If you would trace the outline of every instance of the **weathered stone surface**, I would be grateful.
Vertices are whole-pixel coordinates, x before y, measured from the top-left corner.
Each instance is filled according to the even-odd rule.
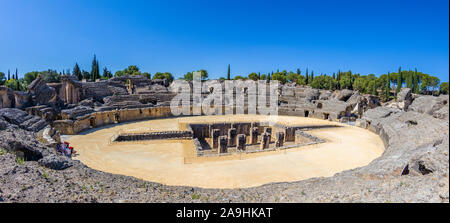
[[[431,115],[435,112],[439,110],[443,107],[446,106],[448,107],[449,97],[448,95],[442,95],[438,97],[426,95],[423,95],[416,98],[409,107],[408,110],[410,111],[414,111]]]
[[[72,160],[64,156],[55,154],[51,154],[41,159],[39,159],[38,163],[43,166],[50,169],[57,170],[63,170],[73,166]]]
[[[77,104],[80,106],[88,107],[93,108],[95,107],[95,101],[92,99],[86,99],[81,101]]]
[[[411,89],[407,88],[402,88],[400,92],[398,93],[397,98],[397,99],[400,104],[400,108],[401,108],[406,111],[413,100],[412,93]]]
[[[14,107],[14,102],[15,102],[13,90],[4,86],[0,86],[0,109],[3,108],[10,108]]]
[[[48,123],[40,117],[27,114],[27,113],[21,110],[13,108],[7,108],[3,109],[0,109],[0,115],[3,119],[11,124],[16,125],[22,128],[30,131],[37,132],[43,129]]]
[[[45,146],[38,141],[35,133],[25,130],[27,125],[40,122],[40,118],[35,118],[0,110],[0,148],[12,152],[0,156],[0,200],[7,202],[116,202],[120,201],[141,202],[313,202],[449,202],[449,167],[448,96],[437,97],[412,95],[413,101],[406,112],[402,110],[375,106],[377,103],[365,95],[352,94],[346,101],[334,99],[334,94],[327,100],[322,94],[306,98],[303,86],[289,89],[295,96],[286,96],[284,106],[286,114],[304,116],[308,110],[308,116],[320,118],[331,117],[347,117],[350,104],[365,102],[362,97],[367,98],[367,106],[356,124],[379,134],[386,146],[386,150],[383,155],[366,166],[342,172],[330,177],[315,178],[296,182],[275,183],[257,187],[234,190],[222,190],[169,186],[144,181],[131,177],[115,175],[91,169],[76,161],[71,161],[54,153],[54,149]],[[89,118],[84,120],[59,120],[51,123],[68,123],[66,128],[89,125]],[[116,81],[112,84],[92,84],[92,86],[106,86],[107,89],[115,84],[126,91],[120,81]],[[129,116],[144,115],[146,111],[140,114],[139,109],[119,117],[126,119]],[[23,164],[18,164],[14,153],[26,157],[28,161]],[[227,142],[226,136],[221,148],[225,150]],[[35,109],[41,111],[47,109],[46,105]],[[193,200],[193,193],[202,198]],[[164,112],[155,110],[161,117]],[[83,93],[84,97],[95,92]],[[108,113],[112,120],[114,114]],[[22,111],[12,110],[18,114]],[[115,92],[121,94],[122,89]]]
[[[95,110],[90,107],[82,106],[77,106],[77,107],[70,109],[66,109],[61,111],[61,115],[63,118],[64,119],[74,119],[80,116],[82,116],[93,113],[94,111]]]
[[[433,113],[433,117],[441,119],[447,119],[448,121],[449,117],[449,106],[443,106],[442,108],[434,112]]]
[[[344,89],[343,90],[335,91],[333,94],[335,99],[342,101],[346,101],[352,96],[353,92],[352,90]]]
[[[106,106],[112,106],[128,104],[132,103],[133,104],[139,104],[137,105],[146,104],[156,104],[157,100],[153,95],[115,95],[113,96],[109,96],[104,98],[104,101]]]
[[[14,91],[15,106],[14,106],[15,108],[24,109],[32,105],[32,98],[30,93],[26,93],[19,91]]]
[[[60,106],[61,106],[63,102],[62,101],[54,88],[50,87],[46,84],[45,80],[39,77],[37,77],[34,81],[27,86],[28,91],[33,95],[33,104],[38,105]]]

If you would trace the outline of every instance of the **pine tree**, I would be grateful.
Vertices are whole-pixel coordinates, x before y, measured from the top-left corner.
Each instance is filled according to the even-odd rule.
[[[79,79],[77,80],[82,80],[83,78],[81,71],[77,63],[76,64],[73,70],[73,75],[77,77]]]
[[[230,67],[230,63],[228,66],[227,79],[227,80],[231,80],[231,76]]]
[[[297,69],[297,75],[300,75],[301,74],[301,70],[299,69]]]
[[[397,82],[396,93],[396,98],[397,96],[400,91],[402,83],[402,76],[401,78],[402,74],[401,68],[400,66],[397,78]]]

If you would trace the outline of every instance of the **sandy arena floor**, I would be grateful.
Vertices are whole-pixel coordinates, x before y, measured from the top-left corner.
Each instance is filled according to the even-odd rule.
[[[112,173],[132,176],[154,182],[162,183],[167,185],[190,186],[208,188],[241,188],[258,186],[273,182],[286,182],[297,181],[315,177],[328,177],[342,171],[367,165],[376,158],[382,155],[384,148],[383,144],[379,136],[369,131],[359,128],[322,120],[298,117],[284,116],[275,117],[271,120],[290,125],[342,125],[342,128],[332,128],[312,130],[307,132],[324,139],[325,143],[278,151],[220,157],[199,158],[195,156],[192,140],[162,140],[133,143],[110,143],[110,137],[121,132],[135,132],[177,130],[180,122],[208,122],[267,121],[268,116],[261,116],[236,115],[232,116],[209,116],[152,120],[113,125],[88,131],[71,137],[67,139],[79,154],[73,158],[79,160],[91,168]]]

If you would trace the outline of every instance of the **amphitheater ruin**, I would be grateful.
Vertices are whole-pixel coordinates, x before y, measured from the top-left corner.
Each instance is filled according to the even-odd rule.
[[[5,133],[1,146],[45,167],[59,171],[75,168],[87,168],[113,174],[128,176],[173,187],[191,187],[209,189],[245,189],[258,190],[274,183],[292,183],[301,185],[309,179],[340,180],[339,176],[356,176],[338,188],[358,179],[381,179],[390,176],[397,181],[403,175],[424,177],[430,173],[438,173],[448,178],[448,167],[440,160],[427,158],[426,151],[444,151],[444,162],[448,157],[448,106],[448,96],[435,97],[414,95],[409,89],[403,89],[396,102],[380,103],[377,96],[360,94],[356,91],[346,90],[328,91],[292,84],[278,85],[277,90],[277,115],[247,114],[250,105],[245,101],[241,108],[245,114],[197,115],[176,116],[171,111],[170,102],[180,91],[190,91],[178,79],[171,83],[166,80],[150,80],[143,76],[124,76],[96,82],[77,81],[73,76],[63,76],[61,83],[48,84],[38,77],[29,87],[25,94],[0,86],[0,126]],[[71,160],[55,155],[54,146],[66,140],[76,148],[77,154]],[[22,129],[24,133],[35,135],[39,142],[14,143],[18,136],[14,136],[13,126]],[[202,89],[201,97],[206,98],[213,93],[211,88]],[[222,86],[224,81],[212,80],[218,86]],[[252,93],[243,90],[246,99]],[[83,167],[77,166],[76,161],[82,162]],[[448,192],[448,182],[443,190]],[[191,99],[191,111],[195,109]],[[322,192],[337,190],[329,188]],[[238,86],[246,82],[237,82]]]

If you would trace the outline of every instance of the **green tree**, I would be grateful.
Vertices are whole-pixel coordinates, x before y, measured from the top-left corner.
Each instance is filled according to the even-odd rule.
[[[412,90],[413,90],[413,77],[414,73],[410,71],[407,71],[406,74],[406,87]]]
[[[352,87],[352,83],[351,76],[345,75],[343,76],[341,76],[341,78],[339,82],[340,88],[343,89],[351,89]]]
[[[187,81],[192,81],[193,79],[193,73],[192,72],[188,72],[184,75],[183,79]]]
[[[254,73],[252,73],[248,75],[248,79],[254,80],[255,81],[259,79],[259,78],[258,74],[257,74],[253,72]]]
[[[300,72],[298,68],[297,73],[291,72],[289,72],[286,76],[286,81],[287,81],[291,83],[296,83],[299,78],[300,80],[300,74],[299,74]]]
[[[5,86],[14,90],[20,90],[19,83],[19,81],[14,78],[10,78],[12,79],[6,81],[5,84]]]
[[[335,81],[332,77],[326,75],[322,75],[315,77],[312,81],[310,85],[311,85],[311,87],[319,89],[325,89],[329,90],[333,89],[335,85]]]
[[[88,72],[84,70],[82,70],[82,76],[83,78],[81,79],[89,80],[91,76],[92,75]]]
[[[230,67],[230,63],[228,66],[227,76],[227,80],[231,80],[231,74]]]
[[[370,80],[367,87],[370,92],[370,94],[374,95],[378,95],[376,81],[374,78],[374,80]]]
[[[417,69],[416,67],[414,72],[413,79],[413,93],[419,94],[419,79]]]
[[[141,75],[142,75],[140,68],[135,65],[131,65],[121,71],[117,71],[115,74],[115,76],[119,76],[117,77],[124,76]]]
[[[353,84],[353,89],[363,93],[367,93],[369,92],[368,85],[370,80],[369,79],[367,76],[361,76],[356,78]]]
[[[110,71],[105,67],[104,66],[103,72],[102,79],[108,79],[112,78],[113,75],[111,71]]]
[[[394,96],[398,97],[397,96],[400,91],[402,84],[402,73],[401,68],[400,66],[399,71],[397,77],[396,91],[396,95]]]
[[[48,83],[59,83],[61,79],[61,77],[59,73],[55,70],[52,70],[50,69],[46,71],[40,71],[38,75]]]
[[[266,80],[267,79],[267,75],[266,74],[262,74],[260,77],[260,80]]]
[[[27,86],[36,79],[39,74],[39,72],[35,71],[31,72],[29,72],[24,75],[24,82],[25,82]]]
[[[92,80],[95,81],[96,79],[100,79],[100,73],[98,59],[97,61],[96,56],[95,54],[92,62],[91,71],[90,75]]]
[[[271,76],[270,79],[273,80],[277,80],[284,84],[285,82],[286,84],[287,78],[286,80],[287,72],[285,69],[284,71],[280,72],[278,71]]]
[[[82,80],[83,78],[81,71],[78,64],[76,63],[73,69],[73,72],[72,72],[74,76],[75,76],[79,79],[77,80]]]
[[[0,72],[0,85],[4,85],[5,81],[6,81],[6,77],[4,73],[2,72]]]
[[[305,72],[306,79],[305,81],[306,83],[307,86],[310,82],[308,70],[308,68],[306,68],[306,74]]]
[[[246,80],[246,78],[242,76],[238,75],[234,77],[234,80]]]
[[[391,88],[390,86],[391,82],[390,77],[390,73],[388,72],[386,80],[386,96],[385,94],[386,101],[389,101],[390,97],[390,92]]]
[[[160,79],[166,79],[170,82],[173,82],[174,78],[172,74],[168,72],[162,73],[163,72],[158,72],[154,74],[153,79],[153,80]]]
[[[448,95],[449,93],[449,82],[442,82],[440,85],[440,94],[443,94]]]
[[[147,72],[144,72],[141,74],[151,80],[151,74]]]

